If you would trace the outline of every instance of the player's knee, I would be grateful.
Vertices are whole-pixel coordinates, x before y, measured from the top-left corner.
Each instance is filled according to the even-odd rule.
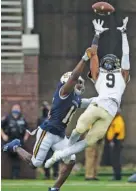
[[[81,134],[85,133],[89,128],[88,121],[87,120],[87,116],[84,114],[82,114],[79,118],[77,122],[76,129],[77,132]]]
[[[39,160],[35,159],[37,158],[32,158],[31,161],[32,165],[37,168],[38,167],[42,166],[43,165],[43,161]]]
[[[96,138],[92,138],[92,137],[87,136],[86,135],[85,140],[88,146],[93,146],[97,141],[97,139]]]
[[[92,136],[94,135],[90,136],[89,133],[89,131],[85,138],[85,140],[88,146],[94,146],[98,141],[103,139],[105,133],[103,132],[102,132],[97,136]]]

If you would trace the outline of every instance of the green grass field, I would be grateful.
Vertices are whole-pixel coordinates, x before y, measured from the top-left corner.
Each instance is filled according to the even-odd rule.
[[[109,181],[108,180],[108,176],[107,178],[103,177],[101,179],[103,180],[96,182],[92,182],[84,181],[84,178],[82,177],[78,177],[76,178],[70,178],[64,185],[61,189],[61,191],[136,191],[136,184],[134,183],[127,183],[126,178],[121,181],[115,181],[117,182]],[[2,187],[1,191],[48,191],[48,187],[52,186],[54,182],[55,181],[36,180],[2,180]]]

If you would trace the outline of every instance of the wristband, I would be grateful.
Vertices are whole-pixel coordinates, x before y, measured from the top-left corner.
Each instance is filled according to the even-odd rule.
[[[87,54],[86,51],[84,55],[82,58],[84,61],[88,61],[90,59]]]

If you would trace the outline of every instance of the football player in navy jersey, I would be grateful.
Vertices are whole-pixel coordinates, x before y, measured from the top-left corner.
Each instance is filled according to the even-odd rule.
[[[90,103],[92,99],[81,99],[81,94],[85,91],[84,81],[82,77],[80,76],[84,69],[87,61],[91,58],[94,62],[97,61],[97,45],[96,47],[94,39],[91,47],[86,50],[84,55],[73,71],[65,73],[61,78],[54,95],[51,110],[50,110],[48,119],[37,129],[36,141],[33,150],[33,156],[22,148],[21,147],[20,140],[16,139],[8,143],[3,147],[3,151],[8,152],[13,152],[17,153],[20,157],[32,167],[35,168],[40,166],[44,163],[47,154],[50,148],[54,151],[58,150],[62,150],[68,146],[68,140],[65,134],[65,130],[69,121],[70,121],[72,116],[77,108],[86,108]],[[50,191],[58,191],[69,175],[75,163],[75,155],[74,155],[61,159],[64,163],[57,181],[53,187],[48,189]]]

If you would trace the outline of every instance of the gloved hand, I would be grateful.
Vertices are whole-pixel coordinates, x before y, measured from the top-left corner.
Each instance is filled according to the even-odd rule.
[[[118,28],[116,29],[121,31],[121,33],[125,33],[127,28],[128,18],[127,16],[124,20],[123,18],[123,26],[121,27],[116,27]]]
[[[88,48],[87,49],[85,52],[84,56],[81,58],[85,61],[88,61],[92,56],[97,54],[97,46],[93,46]]]
[[[109,28],[103,28],[104,21],[102,20],[101,22],[99,18],[97,23],[96,19],[91,22],[93,23],[96,35],[98,35],[98,36],[105,31],[109,30]]]

